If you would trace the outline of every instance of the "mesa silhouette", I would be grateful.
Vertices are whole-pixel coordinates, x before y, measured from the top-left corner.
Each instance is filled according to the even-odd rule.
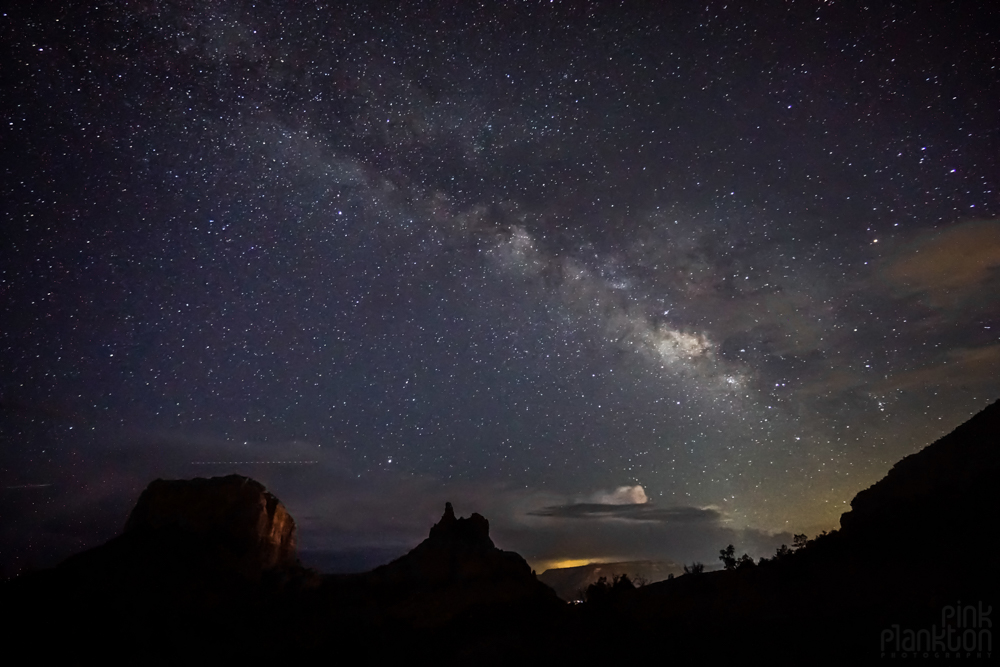
[[[300,566],[295,556],[295,522],[279,501],[255,481],[241,476],[175,481],[155,480],[141,495],[120,536],[52,568],[8,580],[0,587],[4,608],[16,611],[8,636],[41,663],[218,664],[345,660],[373,664],[427,660],[435,664],[586,663],[635,659],[716,661],[754,656],[776,660],[806,658],[811,662],[879,659],[883,632],[893,626],[924,629],[941,623],[942,608],[962,602],[990,608],[997,598],[998,557],[995,549],[1000,463],[1000,405],[998,401],[930,446],[898,462],[884,479],[856,495],[838,531],[804,540],[756,564],[722,549],[723,571],[690,573],[638,588],[626,576],[589,585],[585,604],[567,604],[542,582],[518,554],[497,549],[489,535],[489,522],[478,514],[458,519],[449,503],[423,543],[395,561],[358,575],[324,575]]]

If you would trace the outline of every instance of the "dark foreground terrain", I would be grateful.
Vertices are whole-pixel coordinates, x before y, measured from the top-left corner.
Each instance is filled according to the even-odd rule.
[[[8,618],[1,631],[7,651],[38,664],[382,664],[427,661],[433,664],[595,664],[642,660],[651,664],[738,664],[754,658],[776,663],[845,663],[910,659],[991,661],[993,608],[998,587],[997,525],[1000,463],[1000,401],[930,446],[896,464],[884,479],[855,497],[838,530],[760,564],[742,563],[723,571],[686,575],[635,589],[629,584],[592,588],[586,604],[568,605],[537,579],[521,556],[495,548],[484,517],[457,518],[450,505],[425,541],[398,560],[361,575],[321,575],[297,565],[294,522],[281,504],[258,483],[242,476],[152,483],[141,496],[121,536],[52,568],[2,583],[0,600]]]

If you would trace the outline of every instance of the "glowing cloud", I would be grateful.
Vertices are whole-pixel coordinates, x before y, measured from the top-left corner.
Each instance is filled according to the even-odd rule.
[[[956,306],[969,297],[982,298],[982,286],[1000,270],[1000,220],[970,222],[949,228],[942,232],[920,240],[904,254],[893,261],[885,271],[886,278],[898,289],[908,294],[923,292],[927,295],[928,302],[936,306]]]
[[[641,484],[634,486],[621,486],[610,492],[600,491],[594,494],[591,499],[591,502],[599,504],[616,505],[639,504],[644,504],[648,502],[648,498]]]

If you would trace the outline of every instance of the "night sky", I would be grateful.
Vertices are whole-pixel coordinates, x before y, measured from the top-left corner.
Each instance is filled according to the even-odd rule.
[[[893,465],[1000,397],[1000,11],[993,3],[677,2],[617,6],[559,2],[445,3],[142,2],[18,3],[2,14],[0,230],[0,561],[6,574],[52,563],[117,535],[141,490],[153,479],[245,474],[262,481],[296,517],[304,561],[351,568],[374,566],[415,546],[451,500],[459,515],[485,514],[498,547],[519,551],[539,571],[557,562],[646,558],[713,564],[726,543],[760,557],[797,534],[834,529],[854,494],[881,478]]]

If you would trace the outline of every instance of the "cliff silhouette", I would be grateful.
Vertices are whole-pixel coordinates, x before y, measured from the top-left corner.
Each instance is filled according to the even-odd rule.
[[[958,605],[988,609],[998,600],[1000,557],[993,545],[997,537],[996,518],[1000,503],[997,474],[1000,469],[1000,402],[996,402],[926,448],[899,461],[882,480],[857,494],[841,521],[841,529],[778,552],[772,560],[715,572],[690,574],[635,589],[624,588],[603,597],[600,604],[584,605],[574,626],[578,631],[628,632],[631,636],[663,638],[641,640],[624,648],[593,641],[590,656],[652,658],[669,644],[672,655],[695,660],[710,656],[731,661],[747,655],[791,659],[798,655],[814,663],[841,663],[860,660],[902,659],[903,645],[890,637],[894,627],[929,631],[943,628],[942,614]]]
[[[994,546],[1000,464],[1000,401],[924,449],[898,462],[882,480],[856,495],[838,530],[795,545],[758,564],[738,561],[727,551],[729,570],[686,574],[646,586],[594,584],[584,604],[568,605],[536,577],[520,555],[498,549],[489,536],[489,522],[479,514],[458,518],[450,503],[425,540],[407,554],[367,573],[324,576],[297,563],[294,521],[283,505],[259,483],[241,476],[175,481],[156,480],[142,493],[120,536],[51,568],[3,582],[0,593],[5,609],[16,611],[4,634],[40,663],[190,664],[340,660],[366,664],[427,660],[435,664],[558,664],[632,660],[729,661],[752,656],[779,661],[808,659],[812,664],[884,659],[887,631],[894,628],[930,629],[942,623],[942,610],[960,604],[990,608],[997,599],[998,556]]]

